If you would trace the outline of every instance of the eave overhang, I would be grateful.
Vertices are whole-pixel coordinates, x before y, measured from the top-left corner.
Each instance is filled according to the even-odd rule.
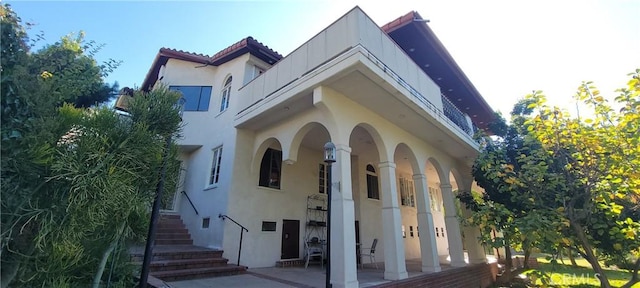
[[[423,18],[417,12],[413,11],[381,27],[407,54],[441,89],[442,93],[463,112],[468,114],[476,126],[484,130],[488,130],[488,124],[494,120],[495,116],[494,112],[454,60]]]
[[[187,52],[185,51],[166,48],[161,48],[155,58],[152,65],[145,78],[141,87],[142,91],[149,91],[158,80],[158,75],[162,66],[166,64],[169,59],[174,59],[196,63],[203,65],[218,66],[230,61],[244,54],[249,53],[261,60],[272,65],[281,59],[283,56],[251,37],[247,37],[220,51],[211,57],[206,55]]]

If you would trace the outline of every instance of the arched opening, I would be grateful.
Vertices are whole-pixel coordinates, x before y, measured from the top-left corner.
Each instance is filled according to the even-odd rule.
[[[349,145],[351,149],[351,183],[352,195],[354,202],[354,217],[355,241],[356,251],[363,253],[370,254],[371,250],[365,250],[360,248],[370,248],[376,239],[376,248],[374,254],[374,258],[367,256],[356,257],[356,263],[368,267],[376,267],[371,261],[380,262],[384,261],[384,248],[382,218],[382,199],[384,192],[380,186],[380,172],[379,163],[381,162],[380,155],[381,148],[379,144],[380,138],[375,129],[367,124],[361,124],[352,129],[349,141]]]
[[[280,189],[280,184],[282,169],[282,151],[271,148],[267,148],[263,155],[260,166],[259,179],[259,186],[277,189]]]

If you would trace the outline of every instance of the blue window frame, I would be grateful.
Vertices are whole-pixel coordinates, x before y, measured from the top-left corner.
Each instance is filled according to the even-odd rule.
[[[170,90],[175,91],[181,92],[185,100],[184,111],[208,111],[212,88],[211,86],[169,86]]]

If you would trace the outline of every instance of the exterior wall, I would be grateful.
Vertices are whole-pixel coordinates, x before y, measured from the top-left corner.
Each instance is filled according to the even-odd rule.
[[[267,147],[276,148],[281,151],[285,139],[290,138],[297,131],[296,124],[317,120],[322,116],[316,111],[302,115],[270,128],[256,133],[250,131],[239,129],[235,154],[234,181],[232,191],[229,196],[228,215],[249,229],[245,236],[242,249],[241,264],[251,267],[269,267],[274,266],[276,261],[280,259],[282,235],[282,220],[300,220],[299,256],[303,258],[304,239],[306,216],[306,200],[308,195],[317,193],[318,187],[318,164],[323,161],[322,150],[311,150],[304,147],[300,148],[297,162],[290,164],[283,163],[281,174],[281,190],[258,186],[260,163]],[[239,240],[239,227],[228,223],[225,227],[224,256],[232,261],[237,260],[237,252]],[[261,232],[262,221],[273,221],[277,223],[275,232]]]
[[[228,192],[230,187],[235,143],[235,130],[232,123],[234,114],[238,107],[239,89],[242,84],[249,55],[243,55],[218,67],[210,66],[203,66],[199,64],[174,59],[170,59],[162,70],[162,83],[171,86],[213,86],[208,111],[185,111],[183,115],[183,127],[182,136],[178,143],[184,150],[181,156],[186,172],[182,189],[187,193],[200,215],[197,215],[184,195],[177,195],[178,210],[196,245],[214,248],[222,248],[224,222],[218,220],[218,215],[227,213]],[[209,174],[211,170],[213,150],[222,145],[221,167],[219,183],[213,187],[208,186]],[[224,82],[230,74],[233,78],[231,95],[229,107],[226,111],[220,112],[221,92]],[[210,228],[202,229],[202,218],[210,218]]]

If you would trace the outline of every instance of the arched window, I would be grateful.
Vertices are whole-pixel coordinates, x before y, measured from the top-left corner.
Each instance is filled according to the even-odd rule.
[[[225,80],[221,95],[221,101],[220,112],[224,111],[228,108],[229,104],[230,97],[231,92],[232,76],[230,76]]]
[[[380,199],[379,196],[379,192],[378,177],[375,168],[370,164],[369,163],[366,167],[366,176],[367,190],[368,198],[373,199]]]
[[[280,189],[281,172],[282,156],[282,152],[274,149],[268,148],[265,152],[262,159],[260,169],[260,173],[259,186]]]

